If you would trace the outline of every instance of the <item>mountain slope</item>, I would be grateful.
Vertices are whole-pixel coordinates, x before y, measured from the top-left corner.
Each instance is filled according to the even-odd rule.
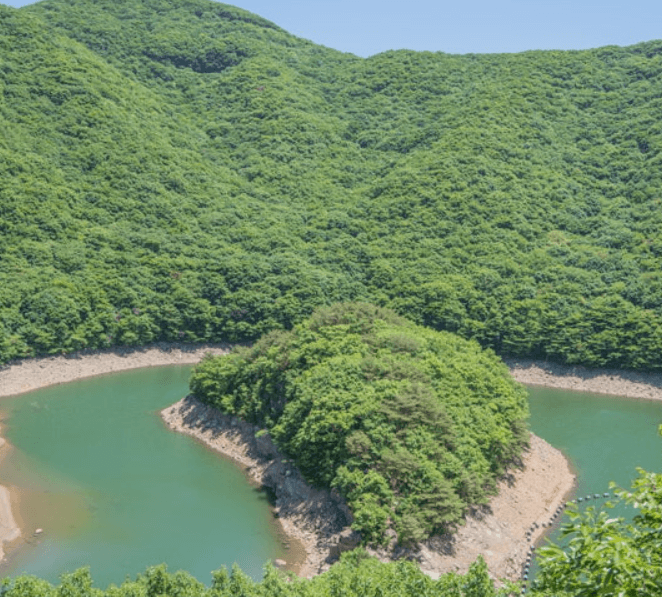
[[[662,42],[578,52],[530,52],[516,55],[456,56],[398,51],[361,59],[302,41],[256,15],[214,2],[154,0],[48,0],[19,10],[2,8],[2,127],[5,170],[2,174],[0,360],[26,354],[166,339],[251,340],[270,328],[288,328],[323,303],[361,299],[388,306],[420,323],[472,337],[502,353],[553,358],[563,362],[659,369],[662,349],[661,196]],[[56,311],[72,312],[53,325]],[[22,37],[40,40],[38,44],[18,43]]]

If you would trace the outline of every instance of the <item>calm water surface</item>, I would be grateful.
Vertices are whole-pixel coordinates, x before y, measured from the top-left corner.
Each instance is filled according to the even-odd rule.
[[[529,387],[531,417],[530,426],[532,431],[563,451],[570,459],[578,475],[578,496],[608,491],[609,482],[613,480],[623,488],[629,488],[632,480],[637,476],[636,466],[649,470],[662,471],[662,439],[656,431],[662,420],[662,401],[640,400],[543,388]]]
[[[33,573],[54,582],[62,572],[90,564],[96,586],[104,587],[145,570],[147,566],[166,562],[170,570],[185,569],[207,584],[212,570],[236,562],[255,579],[260,577],[264,561],[284,556],[266,499],[250,486],[236,467],[188,437],[167,431],[157,413],[186,394],[190,367],[167,367],[116,374],[50,388],[2,401],[6,437],[16,448],[0,467],[0,479],[22,489],[20,517],[29,528],[43,527],[47,533],[34,545],[20,551],[4,574]],[[531,430],[567,453],[579,475],[578,495],[606,491],[610,479],[628,488],[637,466],[662,471],[662,441],[655,432],[662,419],[662,402],[642,401],[556,390],[530,388]]]
[[[613,481],[626,490],[637,476],[636,466],[651,471],[662,471],[662,439],[656,431],[662,420],[662,401],[640,400],[543,388],[530,387],[531,430],[565,453],[570,460],[578,476],[577,497],[609,491],[609,482]],[[624,505],[609,510],[611,516],[631,517],[634,512],[632,508]],[[549,539],[556,543],[564,544],[557,525],[549,535]],[[601,507],[606,500],[589,501],[590,506]],[[535,559],[529,577],[534,578],[538,570]],[[561,522],[568,522],[563,516]]]
[[[236,562],[250,575],[260,579],[265,561],[284,556],[266,498],[249,485],[239,468],[190,438],[167,430],[157,412],[186,395],[190,366],[145,369],[110,375],[57,386],[1,401],[0,406],[5,416],[4,435],[15,448],[0,466],[2,482],[21,488],[20,520],[30,529],[43,528],[46,532],[35,545],[20,549],[2,574],[32,573],[55,583],[61,573],[89,564],[97,587],[121,583],[127,574],[133,577],[148,566],[166,562],[171,571],[185,569],[207,584],[211,581],[211,571]]]

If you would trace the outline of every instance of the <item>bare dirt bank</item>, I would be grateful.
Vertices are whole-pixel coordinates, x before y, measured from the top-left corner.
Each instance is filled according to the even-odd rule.
[[[483,556],[490,572],[494,577],[515,580],[520,579],[529,548],[545,533],[541,523],[551,521],[555,511],[567,501],[574,490],[576,478],[565,456],[558,450],[539,437],[531,434],[529,447],[522,456],[520,468],[513,469],[499,482],[497,495],[491,499],[489,505],[466,517],[464,525],[453,535],[431,538],[420,550],[419,560],[423,571],[434,577],[442,573],[453,571],[465,573],[479,555]],[[530,540],[525,535],[533,526],[537,523]]]
[[[196,364],[206,353],[225,354],[232,348],[228,345],[170,344],[162,343],[140,348],[120,348],[74,353],[68,355],[21,360],[12,363],[0,369],[0,397],[24,393],[40,388],[103,374],[138,368],[182,364]]]
[[[11,496],[9,490],[3,486],[0,486],[0,560],[4,559],[4,551],[3,547],[5,543],[9,543],[17,539],[21,536],[21,531],[13,517],[11,505]]]
[[[563,365],[552,363],[522,359],[504,359],[515,379],[524,384],[579,391],[621,396],[630,398],[662,400],[662,373],[644,373],[611,369],[590,369],[580,366]]]
[[[267,434],[260,435],[258,428],[222,414],[190,396],[161,412],[163,419],[172,429],[195,437],[242,465],[253,481],[272,490],[276,495],[275,508],[285,532],[302,544],[306,552],[304,563],[294,569],[300,576],[309,577],[328,569],[342,551],[355,547],[359,538],[348,527],[352,517],[340,496],[310,488],[292,465],[280,455]],[[492,574],[498,578],[519,578],[530,544],[525,535],[535,522],[540,523],[548,521],[558,506],[564,503],[574,484],[575,478],[562,454],[543,440],[532,435],[530,448],[523,455],[521,469],[513,471],[499,484],[499,493],[488,506],[468,517],[465,525],[453,536],[435,537],[416,550],[383,550],[372,553],[384,561],[405,557],[419,561],[423,571],[434,577],[449,571],[465,572],[481,553],[484,557]],[[534,541],[543,531],[538,529]]]

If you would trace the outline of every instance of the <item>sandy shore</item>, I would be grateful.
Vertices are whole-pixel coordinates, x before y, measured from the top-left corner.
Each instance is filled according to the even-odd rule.
[[[539,438],[532,436],[530,450],[523,455],[522,466],[501,482],[499,494],[492,500],[489,507],[467,518],[466,524],[452,537],[438,537],[407,556],[417,559],[428,574],[435,576],[449,570],[465,571],[478,554],[483,554],[494,577],[517,578],[529,544],[524,536],[533,524],[545,521],[573,488],[574,477],[561,453]],[[302,543],[305,555],[294,569],[303,576],[310,576],[327,568],[338,553],[353,546],[356,537],[345,528],[351,517],[337,496],[316,492],[305,486],[292,466],[278,457],[263,440],[251,448],[249,437],[255,438],[255,430],[241,433],[239,424],[228,419],[224,422],[196,407],[179,402],[166,418],[171,427],[198,437],[242,465],[256,482],[267,485],[271,482],[286,488],[290,497],[276,497],[276,506],[284,531]],[[0,369],[0,397],[18,394],[51,385],[118,371],[143,367],[197,363],[206,353],[225,354],[230,346],[170,345],[163,344],[139,349],[119,349],[20,361]],[[662,375],[605,370],[591,370],[523,360],[507,360],[514,378],[526,384],[651,399],[662,399]],[[15,539],[20,532],[12,516],[8,490],[0,486],[0,544]],[[383,553],[379,556],[387,559],[403,554]]]
[[[662,400],[662,373],[642,373],[612,369],[590,369],[580,366],[565,365],[522,359],[504,359],[510,370],[513,377],[518,381],[527,385],[531,385],[627,397],[629,398]]]
[[[4,557],[4,544],[13,542],[21,536],[21,530],[14,518],[12,510],[12,502],[11,504],[12,495],[6,487],[0,485],[0,562]],[[5,457],[10,447],[4,438],[0,437],[0,460]]]

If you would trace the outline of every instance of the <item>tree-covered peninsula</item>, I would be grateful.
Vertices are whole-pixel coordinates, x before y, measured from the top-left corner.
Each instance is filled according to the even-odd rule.
[[[237,348],[228,356],[206,358],[196,367],[190,382],[194,397],[266,429],[286,456],[292,459],[307,480],[316,486],[337,489],[347,501],[354,519],[353,526],[367,544],[383,544],[389,540],[388,530],[395,530],[400,544],[411,544],[448,530],[463,517],[469,505],[484,504],[494,491],[496,479],[511,465],[528,439],[525,422],[528,412],[525,389],[511,379],[507,369],[493,353],[482,350],[478,343],[416,325],[387,310],[358,302],[322,308],[291,331],[269,333],[250,348]]]
[[[205,0],[46,0],[20,9],[0,7],[0,362],[24,356],[163,341],[252,341],[271,329],[289,329],[319,306],[361,299],[390,308],[418,323],[471,338],[503,355],[521,355],[595,366],[659,369],[662,362],[662,177],[662,42],[575,52],[531,52],[509,55],[454,55],[393,51],[362,59],[296,38],[272,23],[243,10]]]

